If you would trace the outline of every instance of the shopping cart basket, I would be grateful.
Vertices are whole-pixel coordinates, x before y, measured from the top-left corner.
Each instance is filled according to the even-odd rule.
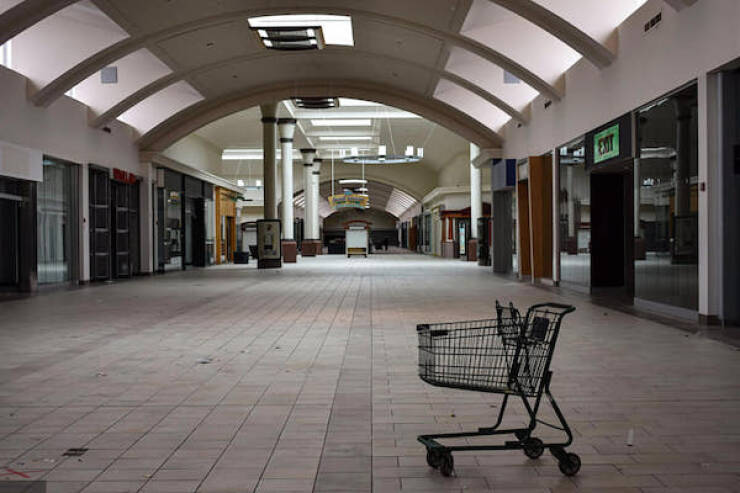
[[[418,440],[426,446],[428,464],[448,477],[454,470],[453,451],[505,450],[520,449],[530,459],[538,459],[547,448],[558,461],[561,472],[568,476],[576,475],[582,465],[579,456],[564,449],[572,443],[572,433],[550,390],[552,372],[549,368],[563,317],[576,309],[572,306],[553,303],[544,303],[531,306],[523,318],[511,303],[506,308],[496,301],[496,319],[417,325],[419,348],[419,377],[434,386],[503,394],[503,399],[496,423],[490,427],[480,428],[476,431],[418,436]],[[529,421],[526,427],[499,430],[510,396],[519,396],[528,414]],[[515,435],[515,440],[496,445],[476,445],[444,446],[436,440],[508,434]],[[545,443],[532,434],[539,423],[562,431],[566,436],[563,441]],[[548,423],[537,418],[543,394],[547,397],[559,421],[559,425]]]

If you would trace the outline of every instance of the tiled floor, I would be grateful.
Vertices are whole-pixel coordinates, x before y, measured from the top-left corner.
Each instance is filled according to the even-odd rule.
[[[311,492],[479,491],[514,492],[740,492],[740,352],[720,342],[522,284],[496,278],[488,270],[464,262],[417,256],[387,255],[368,258],[322,257],[302,260],[279,271],[256,271],[253,266],[206,269],[72,291],[62,291],[0,304],[0,479],[46,478],[49,492]],[[544,299],[576,303],[577,311],[566,319],[554,360],[553,390],[576,433],[573,450],[581,455],[583,467],[577,478],[562,477],[550,455],[531,462],[518,451],[455,455],[457,477],[445,478],[427,466],[417,434],[491,425],[500,401],[499,395],[439,389],[422,383],[416,375],[416,323],[490,317],[495,297],[525,306]],[[64,451],[77,446],[90,449],[80,457],[63,457]],[[505,422],[511,425],[524,416],[521,407]],[[539,436],[550,437],[556,432],[544,428]],[[626,443],[630,429],[635,436],[632,447]]]

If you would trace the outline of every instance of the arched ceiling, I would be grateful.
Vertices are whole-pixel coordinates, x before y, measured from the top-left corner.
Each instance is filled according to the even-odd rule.
[[[582,56],[600,70],[610,64],[617,55],[609,47],[615,27],[647,0],[611,0],[607,2],[585,2],[581,0],[250,0],[223,0],[206,4],[201,0],[156,1],[139,0],[0,0],[0,44],[12,39],[19,70],[31,80],[30,98],[39,106],[47,106],[69,91],[93,109],[92,124],[100,126],[113,117],[122,119],[144,135],[140,145],[145,149],[160,147],[214,119],[255,104],[252,93],[271,101],[308,92],[375,100],[414,111],[453,130],[484,147],[496,147],[502,143],[496,132],[511,118],[527,124],[527,106],[538,93],[556,101],[565,95],[561,75]],[[354,47],[328,46],[320,51],[287,54],[266,49],[247,25],[248,17],[291,13],[350,15],[354,37]],[[111,86],[97,81],[97,71],[114,64],[119,70],[119,84]]]

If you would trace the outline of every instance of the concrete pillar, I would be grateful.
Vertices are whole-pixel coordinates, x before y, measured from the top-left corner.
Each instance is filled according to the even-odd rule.
[[[319,241],[319,245],[321,245],[319,206],[319,196],[320,174],[322,159],[318,158],[314,158],[312,173],[312,208],[312,225],[311,238]],[[321,249],[316,254],[322,254]]]
[[[297,245],[294,232],[293,185],[293,137],[295,129],[296,120],[291,118],[282,118],[277,121],[280,136],[282,163],[282,227],[283,239],[282,243],[283,261],[287,263],[292,263],[296,262],[297,256]]]
[[[470,239],[467,246],[466,256],[468,261],[477,261],[477,248],[478,244],[477,239],[478,233],[477,229],[478,225],[478,220],[482,215],[481,180],[481,170],[473,165],[473,160],[479,155],[480,151],[477,145],[470,143],[470,165],[469,163],[470,176]]]
[[[277,121],[276,117],[277,107],[277,103],[270,103],[259,106],[262,114],[263,132],[263,179],[264,201],[264,219],[278,219],[277,206],[277,187],[276,146],[276,125]]]
[[[158,264],[157,258],[156,239],[157,224],[155,219],[157,214],[156,194],[155,189],[157,177],[157,172],[155,167],[150,163],[143,163],[144,177],[140,185],[140,243],[141,253],[140,260],[142,273],[152,274]]]
[[[321,245],[319,239],[313,237],[313,224],[314,218],[318,213],[314,214],[313,195],[313,177],[314,161],[316,154],[316,150],[309,148],[301,149],[303,161],[303,172],[304,194],[305,209],[304,216],[304,236],[301,248],[302,256],[307,257],[312,257],[319,254]],[[319,206],[317,202],[316,208]]]

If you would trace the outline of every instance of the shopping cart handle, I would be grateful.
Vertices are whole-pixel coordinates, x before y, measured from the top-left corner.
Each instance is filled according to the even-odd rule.
[[[529,307],[530,310],[538,308],[545,308],[547,307],[556,308],[564,311],[564,313],[568,313],[572,312],[576,310],[575,306],[571,305],[564,304],[552,302],[544,302],[546,303],[541,303],[533,305]]]

